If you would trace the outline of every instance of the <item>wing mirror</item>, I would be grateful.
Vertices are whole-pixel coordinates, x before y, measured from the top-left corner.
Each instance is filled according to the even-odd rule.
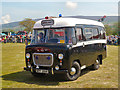
[[[72,44],[75,45],[77,44],[77,40],[76,37],[72,37]]]

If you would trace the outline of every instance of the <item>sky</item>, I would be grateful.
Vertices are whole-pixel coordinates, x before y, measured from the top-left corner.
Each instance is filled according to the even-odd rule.
[[[73,0],[70,1],[66,0],[59,0],[61,1],[55,0],[57,1],[53,0],[48,2],[47,0],[44,0],[44,2],[39,0],[28,0],[19,0],[19,2],[15,2],[15,0],[2,0],[2,3],[0,3],[0,8],[1,6],[2,10],[0,10],[1,16],[1,20],[0,24],[3,24],[18,21],[24,20],[26,18],[31,18],[33,19],[42,18],[46,16],[54,16],[59,17],[57,16],[61,13],[64,16],[75,16],[79,15],[88,16],[104,16],[102,15],[111,16],[117,16],[118,14],[118,0],[96,0],[98,2],[95,2],[95,0],[90,0],[92,1],[90,2],[87,0]]]
[[[41,0],[0,0],[3,2],[17,2],[15,1],[20,2],[65,2],[69,0],[43,0],[45,1]],[[119,2],[120,0],[71,0],[69,1],[80,2]]]

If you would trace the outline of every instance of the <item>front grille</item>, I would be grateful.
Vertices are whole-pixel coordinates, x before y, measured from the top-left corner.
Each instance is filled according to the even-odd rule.
[[[51,53],[33,53],[33,61],[35,65],[40,66],[52,66],[53,64],[53,54]]]

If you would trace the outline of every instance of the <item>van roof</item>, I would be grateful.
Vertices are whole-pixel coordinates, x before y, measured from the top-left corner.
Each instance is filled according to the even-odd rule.
[[[84,25],[82,24],[87,25],[95,25],[104,27],[104,25],[100,22],[93,20],[86,19],[82,19],[78,18],[80,19],[76,18],[51,18],[54,20],[54,24],[50,27],[56,28],[57,27],[73,27],[77,24],[81,24]],[[43,28],[43,25],[42,27],[41,22],[42,20],[46,20],[47,19],[43,19],[41,20],[40,20],[35,23],[33,28],[35,29],[39,29]],[[44,26],[45,27],[44,28],[48,28],[51,26]]]

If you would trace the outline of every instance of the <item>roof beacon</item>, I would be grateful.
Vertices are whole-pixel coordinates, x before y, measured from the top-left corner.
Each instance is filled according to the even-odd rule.
[[[46,16],[45,19],[48,19],[48,16]]]
[[[59,17],[62,17],[62,14],[59,14]]]

